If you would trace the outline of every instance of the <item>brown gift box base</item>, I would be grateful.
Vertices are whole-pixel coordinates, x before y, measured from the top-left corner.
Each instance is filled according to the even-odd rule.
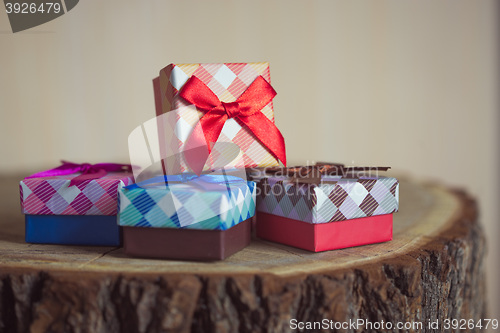
[[[132,227],[123,227],[123,240],[125,253],[131,256],[153,258],[185,260],[199,260],[203,261],[222,260],[239,251],[249,245],[251,238],[251,219],[248,219],[226,230],[207,230],[164,228]]]

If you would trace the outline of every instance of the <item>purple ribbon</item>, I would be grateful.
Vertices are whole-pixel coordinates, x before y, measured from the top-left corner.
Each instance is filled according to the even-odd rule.
[[[70,181],[69,187],[71,186],[78,185],[86,181],[104,177],[109,172],[131,172],[131,165],[127,164],[103,163],[93,164],[85,163],[79,164],[65,161],[61,161],[62,165],[56,168],[36,173],[25,178],[25,179],[67,175],[75,173],[82,173]]]

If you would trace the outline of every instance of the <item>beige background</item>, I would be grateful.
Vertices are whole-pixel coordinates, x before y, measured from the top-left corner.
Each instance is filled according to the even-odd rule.
[[[466,188],[479,198],[483,223],[489,238],[488,270],[490,293],[490,315],[500,319],[498,276],[499,268],[499,157],[499,5],[494,1],[218,1],[108,1],[85,0],[67,14],[53,21],[22,33],[12,34],[5,13],[0,13],[0,173],[30,172],[57,165],[60,158],[80,162],[127,161],[127,135],[138,125],[155,115],[151,80],[161,68],[171,62],[229,62],[270,61],[272,82],[279,95],[275,99],[276,121],[286,139],[288,158],[292,164],[313,160],[327,160],[362,165],[391,165],[396,172]]]

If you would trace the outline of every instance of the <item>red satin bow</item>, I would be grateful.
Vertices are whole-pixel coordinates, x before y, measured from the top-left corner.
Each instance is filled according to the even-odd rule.
[[[261,76],[257,77],[242,95],[235,102],[222,102],[198,77],[192,76],[181,89],[180,95],[190,103],[195,105],[198,109],[206,112],[195,127],[185,146],[185,156],[186,160],[195,173],[200,174],[214,144],[218,138],[226,121],[231,118],[235,119],[243,126],[247,127],[270,152],[286,166],[286,156],[284,139],[279,130],[261,111],[277,94],[270,84]]]

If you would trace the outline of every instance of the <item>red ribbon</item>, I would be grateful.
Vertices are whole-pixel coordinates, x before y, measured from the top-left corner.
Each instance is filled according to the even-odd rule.
[[[45,177],[67,175],[80,172],[81,174],[71,180],[69,186],[78,185],[87,180],[91,180],[104,177],[109,172],[131,172],[131,165],[125,164],[104,163],[94,164],[85,163],[79,164],[65,161],[61,161],[62,165],[56,168],[36,173],[25,178],[25,179],[34,178],[40,178]]]
[[[286,158],[284,138],[275,124],[260,111],[275,97],[276,93],[270,84],[261,76],[257,77],[242,95],[235,102],[222,102],[198,77],[192,76],[181,89],[179,95],[205,113],[193,130],[185,145],[185,159],[195,173],[200,174],[214,144],[217,140],[227,119],[235,118],[243,126],[249,129],[264,146],[278,159],[286,166]]]

